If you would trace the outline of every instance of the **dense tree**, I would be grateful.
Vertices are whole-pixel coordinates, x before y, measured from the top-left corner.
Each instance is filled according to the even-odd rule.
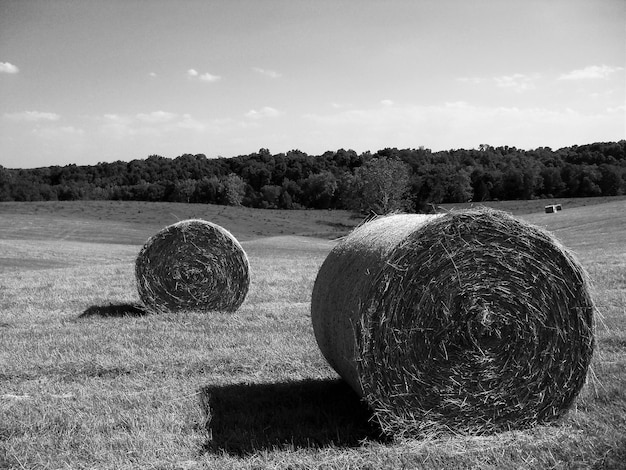
[[[293,209],[302,207],[301,202],[302,189],[300,185],[296,182],[289,179],[290,178],[285,178],[282,183],[282,191],[281,195],[280,208],[287,209]]]
[[[217,203],[219,197],[221,192],[221,184],[217,176],[208,177],[206,176],[198,180],[195,192],[193,196],[193,202],[200,203]]]
[[[472,200],[473,190],[470,177],[466,170],[460,170],[454,173],[450,179],[450,184],[448,185],[446,197],[449,202],[466,202]]]
[[[355,170],[352,188],[352,208],[365,212],[373,212],[377,214],[386,214],[393,211],[409,209],[410,203],[408,197],[410,178],[410,167],[398,159],[383,157],[374,158]]]
[[[88,166],[71,165],[29,169],[9,169],[0,167],[0,201],[16,201],[106,199],[185,202],[244,205],[254,207],[303,208],[354,208],[382,213],[397,209],[427,210],[431,204],[500,199],[527,199],[545,197],[615,196],[626,193],[626,140],[616,142],[602,142],[553,150],[547,147],[524,151],[510,146],[494,147],[483,143],[478,149],[458,149],[434,152],[424,148],[412,149],[385,148],[374,153],[340,149],[313,156],[296,149],[274,155],[267,149],[231,158],[208,158],[203,154],[185,154],[173,159],[155,155],[126,162],[119,161]]]
[[[626,168],[619,168],[618,166],[610,164],[603,164],[599,166],[600,178],[598,184],[600,188],[602,195],[609,196],[615,196],[620,194],[620,190],[622,186],[622,181],[626,173]]]
[[[222,202],[226,205],[230,205],[237,206],[241,205],[245,194],[246,184],[242,178],[235,174],[231,173],[221,181],[221,196]]]
[[[0,165],[0,201],[8,201],[13,199],[11,192],[13,180],[13,176],[12,172],[11,172]]]
[[[540,172],[542,183],[542,190],[540,195],[549,198],[561,196],[564,193],[566,186],[562,179],[560,169],[550,166],[548,167],[544,167]]]
[[[169,200],[173,202],[185,202],[189,203],[193,195],[196,191],[197,181],[189,178],[176,181],[173,185],[170,186],[169,196]]]
[[[303,182],[301,186],[303,194],[304,202],[306,206],[318,209],[326,209],[331,207],[338,187],[336,178],[332,173],[328,171],[318,173],[309,175]]]

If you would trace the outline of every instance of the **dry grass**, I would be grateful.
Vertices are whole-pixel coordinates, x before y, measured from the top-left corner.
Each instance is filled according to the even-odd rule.
[[[47,240],[22,239],[32,219],[22,216],[0,225],[0,468],[21,469],[304,469],[504,469],[601,469],[622,468],[625,460],[626,396],[626,247],[624,211],[608,210],[604,219],[596,220],[599,208],[578,212],[564,210],[560,235],[577,253],[594,281],[594,293],[604,324],[597,329],[597,349],[591,362],[596,379],[587,382],[567,416],[552,425],[485,436],[464,436],[385,441],[368,425],[368,412],[324,360],[314,339],[309,312],[310,295],[317,271],[334,244],[321,239],[296,237],[254,239],[254,232],[241,232],[254,276],[246,301],[237,312],[140,314],[133,269],[135,257],[147,234],[143,223],[125,225],[128,234],[142,234],[133,245],[114,244],[118,224],[79,225],[71,237],[62,238],[64,232],[42,231]],[[317,230],[315,224],[301,228],[298,214],[286,231]],[[586,231],[593,229],[595,247],[585,244]],[[311,211],[305,215],[315,221],[329,215]],[[21,258],[23,267],[15,260],[5,269],[3,258]],[[114,205],[132,215],[132,204]],[[149,209],[142,202],[133,211]]]

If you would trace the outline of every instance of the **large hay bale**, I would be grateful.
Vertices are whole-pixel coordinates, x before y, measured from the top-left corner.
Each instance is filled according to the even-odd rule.
[[[593,329],[594,306],[589,293],[587,275],[571,254],[550,234],[500,211],[478,209],[433,216],[397,215],[381,218],[357,228],[333,249],[321,267],[313,288],[311,310],[316,340],[329,363],[370,405],[384,432],[397,436],[412,436],[445,431],[480,433],[504,429],[520,428],[558,418],[569,408],[585,381],[594,346]]]
[[[249,263],[246,253],[233,235],[221,226],[198,218],[179,222],[164,228],[148,240],[136,258],[135,270],[137,286],[140,297],[147,309],[157,313],[169,311],[198,310],[204,311],[217,310],[234,311],[243,303],[249,288]]]

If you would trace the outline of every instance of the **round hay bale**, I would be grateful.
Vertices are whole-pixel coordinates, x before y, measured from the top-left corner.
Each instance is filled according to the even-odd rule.
[[[414,436],[448,431],[478,433],[525,427],[558,418],[568,409],[583,386],[594,348],[593,317],[595,308],[589,293],[587,274],[571,254],[550,233],[496,210],[476,209],[434,216],[396,215],[377,219],[356,229],[333,249],[320,269],[313,288],[311,308],[313,326],[318,345],[331,366],[361,395],[371,408],[383,431],[393,436]]]
[[[246,253],[233,235],[221,226],[198,218],[179,222],[164,228],[148,240],[136,258],[135,269],[136,279],[139,295],[148,310],[156,312],[196,310],[205,311],[219,310],[234,311],[243,303],[249,288],[249,263]]]

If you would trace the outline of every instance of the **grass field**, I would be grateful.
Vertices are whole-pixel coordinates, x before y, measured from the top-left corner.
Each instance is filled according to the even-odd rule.
[[[56,469],[67,468],[243,469],[516,468],[626,468],[626,198],[561,201],[565,210],[556,214],[543,214],[543,201],[499,203],[527,221],[549,228],[577,255],[590,274],[601,320],[596,328],[597,345],[588,382],[568,416],[554,425],[484,436],[448,436],[435,439],[395,441],[384,438],[369,420],[369,412],[328,366],[314,341],[309,312],[310,294],[317,270],[335,241],[361,220],[341,211],[270,211],[202,205],[112,202],[0,203],[0,468]],[[134,278],[134,260],[143,242],[165,225],[190,217],[201,217],[224,226],[240,240],[250,259],[252,281],[247,299],[236,313],[145,315],[139,307]]]

